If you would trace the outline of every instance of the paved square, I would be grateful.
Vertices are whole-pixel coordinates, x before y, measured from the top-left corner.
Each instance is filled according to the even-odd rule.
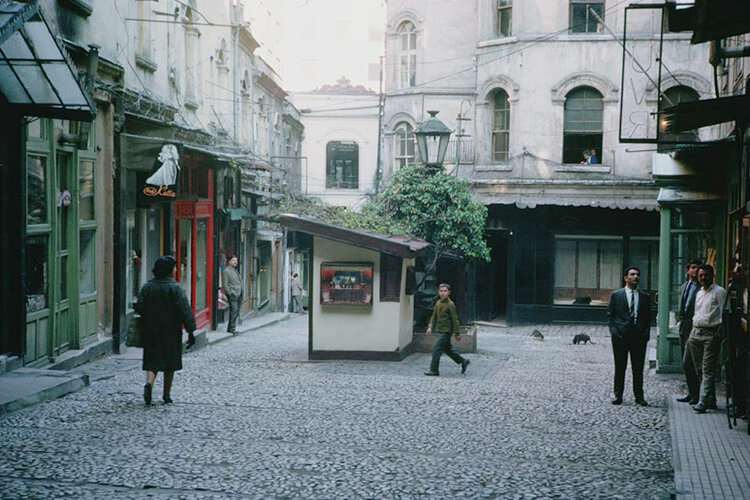
[[[613,372],[611,348],[605,328],[581,326],[537,326],[546,336],[542,342],[527,336],[536,327],[498,328],[482,327],[478,337],[479,353],[467,355],[472,362],[465,376],[448,357],[442,357],[440,378],[422,376],[430,361],[427,354],[412,355],[402,362],[307,362],[307,317],[300,317],[217,344],[184,357],[185,369],[175,375],[174,404],[144,407],[141,396],[144,377],[136,360],[108,359],[82,369],[92,371],[92,387],[52,402],[23,410],[0,419],[5,454],[0,457],[0,490],[3,498],[46,498],[325,499],[667,499],[674,490],[667,398],[677,391],[678,382],[645,377],[647,408],[637,407],[628,389],[623,407],[609,404]],[[572,345],[572,336],[578,332],[592,335],[595,345]],[[161,376],[154,390],[155,400],[160,402]]]

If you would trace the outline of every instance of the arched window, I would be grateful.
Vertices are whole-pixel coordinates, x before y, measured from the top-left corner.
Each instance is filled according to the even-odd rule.
[[[697,92],[691,88],[683,85],[679,85],[668,89],[664,92],[659,101],[659,109],[660,113],[671,106],[675,106],[681,103],[690,102],[698,100],[699,96]],[[678,133],[667,133],[664,129],[664,123],[661,119],[663,115],[660,114],[659,127],[659,140],[671,143],[684,142],[694,142],[698,140],[698,130],[691,130]]]
[[[399,47],[399,83],[401,88],[416,86],[416,29],[413,23],[406,21],[400,25],[398,29]]]
[[[510,106],[508,100],[508,95],[503,89],[499,89],[494,92],[493,99],[493,122],[492,126],[493,146],[493,160],[497,162],[507,161],[509,157],[510,110]]]
[[[357,143],[353,141],[329,141],[326,147],[326,188],[341,189],[358,189],[358,174],[359,148]]]
[[[601,159],[601,151],[603,135],[603,97],[597,90],[591,87],[578,87],[569,92],[566,97],[564,109],[563,163],[589,163],[588,157],[589,153],[592,158],[591,163],[599,163]]]
[[[413,128],[408,122],[401,122],[396,126],[394,138],[395,142],[395,153],[394,162],[397,168],[402,168],[409,164],[414,163],[415,157],[415,138]]]

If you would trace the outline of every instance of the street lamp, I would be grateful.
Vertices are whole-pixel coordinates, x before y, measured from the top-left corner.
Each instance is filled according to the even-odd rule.
[[[427,168],[441,169],[444,160],[448,145],[451,131],[443,122],[436,117],[439,111],[428,111],[430,117],[414,132],[419,152],[420,160]]]

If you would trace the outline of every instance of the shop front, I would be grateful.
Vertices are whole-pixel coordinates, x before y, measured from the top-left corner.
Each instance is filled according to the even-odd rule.
[[[177,274],[177,279],[191,303],[198,327],[203,327],[211,322],[213,307],[213,243],[213,209],[211,201],[188,201],[182,200],[175,203],[175,213]]]
[[[661,222],[659,292],[657,297],[658,307],[658,336],[657,349],[658,371],[662,373],[682,373],[682,364],[680,342],[678,327],[679,291],[681,286],[686,280],[686,267],[690,261],[697,259],[716,268],[716,283],[726,288],[726,268],[723,257],[725,250],[725,228],[724,203],[717,194],[703,192],[662,189],[659,196]]]
[[[174,209],[174,255],[178,262],[177,271],[177,279],[191,304],[198,328],[211,326],[214,320],[218,297],[214,279],[217,268],[215,260],[215,252],[220,243],[220,238],[215,229],[215,186],[216,164],[215,157],[186,146],[182,155],[180,188]]]
[[[81,348],[97,339],[97,206],[95,202],[97,174],[97,145],[91,122],[95,116],[95,107],[89,92],[79,84],[77,69],[42,16],[37,3],[4,2],[0,7],[0,66],[7,69],[0,81],[0,261],[0,317],[3,321],[0,336],[0,353],[18,356],[25,365],[34,366],[47,364],[66,351]]]

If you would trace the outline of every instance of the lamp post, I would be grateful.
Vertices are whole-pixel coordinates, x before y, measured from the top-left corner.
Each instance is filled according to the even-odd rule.
[[[436,116],[439,111],[428,111],[430,117],[414,132],[419,152],[420,160],[428,169],[441,170],[449,142],[451,130],[440,120]]]

